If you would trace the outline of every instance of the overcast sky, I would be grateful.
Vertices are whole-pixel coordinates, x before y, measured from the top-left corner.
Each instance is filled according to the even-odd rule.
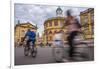
[[[43,24],[45,20],[52,17],[56,17],[56,8],[57,10],[58,6],[42,5],[38,5],[26,4],[18,4],[18,3],[14,5],[14,14],[15,12],[14,16],[15,14],[14,19],[15,25],[16,25],[18,20],[20,20],[21,23],[30,22],[34,25],[38,24],[37,25],[39,29],[38,30],[38,31],[40,34],[41,36],[41,32],[42,33],[44,29]],[[69,9],[72,9],[74,11],[73,15],[79,15],[81,11],[83,11],[87,9],[86,7],[81,7],[83,8],[79,7],[72,7],[64,6],[60,6],[60,7],[63,11],[63,16],[65,16],[65,11]],[[77,16],[78,18],[80,17],[78,16]]]

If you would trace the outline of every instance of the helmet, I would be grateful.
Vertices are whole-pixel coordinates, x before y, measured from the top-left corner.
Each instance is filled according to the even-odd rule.
[[[29,31],[31,31],[30,27],[28,30]]]

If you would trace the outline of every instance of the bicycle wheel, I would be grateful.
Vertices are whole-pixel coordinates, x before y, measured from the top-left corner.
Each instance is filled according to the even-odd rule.
[[[27,56],[28,56],[29,52],[29,51],[28,47],[25,47],[24,50],[24,55]]]
[[[88,56],[89,49],[86,47],[88,47],[86,43],[82,43],[75,45],[75,46],[73,54],[73,60],[78,61],[85,61],[89,60],[89,54]]]
[[[32,57],[36,57],[37,53],[37,48],[35,47],[33,48],[32,49]]]

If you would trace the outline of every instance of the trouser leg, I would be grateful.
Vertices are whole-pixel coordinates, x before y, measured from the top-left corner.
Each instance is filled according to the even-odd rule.
[[[29,41],[28,39],[27,44],[28,49],[30,49],[29,45],[30,47],[30,39]]]
[[[71,36],[68,37],[68,42],[70,47],[69,48],[69,57],[72,57],[73,51],[73,42]]]
[[[72,32],[68,38],[68,42],[70,46],[69,53],[69,57],[73,57],[74,47],[74,41],[73,41],[78,32],[77,31],[73,31],[75,32]]]

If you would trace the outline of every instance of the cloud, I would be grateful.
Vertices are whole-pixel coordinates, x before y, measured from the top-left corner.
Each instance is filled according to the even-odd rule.
[[[20,20],[21,23],[27,22],[28,21],[32,23],[34,25],[38,24],[36,25],[39,27],[38,32],[41,33],[42,33],[42,32],[44,29],[43,24],[45,20],[52,17],[56,17],[56,10],[58,6],[52,6],[44,5],[46,6],[42,5],[38,5],[26,4],[19,4],[17,2],[14,6],[14,8],[15,6],[14,11],[15,14],[14,19],[16,25],[18,20]],[[74,13],[74,15],[79,15],[81,11],[83,11],[87,9],[88,8],[83,8],[77,7],[79,8],[75,7],[71,7],[61,6],[61,8],[63,11],[64,17],[65,15],[66,10],[71,9],[73,9]]]

